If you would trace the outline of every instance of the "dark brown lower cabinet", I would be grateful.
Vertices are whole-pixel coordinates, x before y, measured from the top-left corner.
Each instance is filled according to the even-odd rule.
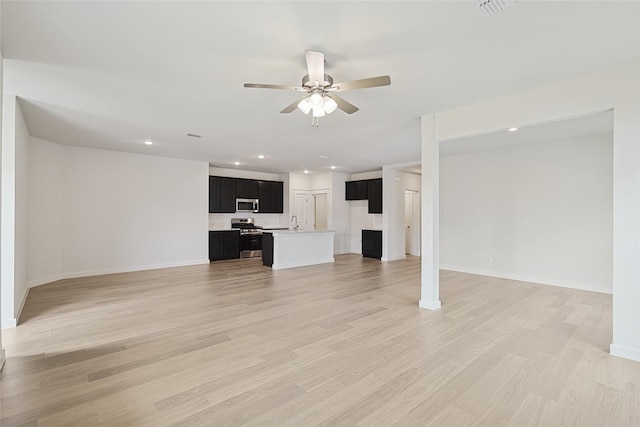
[[[273,246],[273,234],[269,232],[263,232],[262,237],[262,262],[264,266],[272,267],[273,263],[273,254],[274,250]]]
[[[381,259],[382,255],[382,230],[368,230],[362,229],[362,256],[367,257]]]
[[[221,231],[209,231],[209,257],[210,261],[229,259],[235,259],[240,258],[240,235],[239,230],[225,230]]]

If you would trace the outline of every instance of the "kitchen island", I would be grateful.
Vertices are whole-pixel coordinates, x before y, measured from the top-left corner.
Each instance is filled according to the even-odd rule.
[[[263,234],[262,249],[262,257],[263,265],[276,269],[283,269],[296,267],[334,262],[334,231],[315,231],[277,230],[267,231],[265,230]]]

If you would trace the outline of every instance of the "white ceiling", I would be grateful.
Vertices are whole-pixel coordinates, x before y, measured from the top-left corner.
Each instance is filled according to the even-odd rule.
[[[564,141],[598,135],[608,135],[613,139],[613,110],[607,111],[571,118],[519,128],[515,131],[504,131],[447,140],[440,143],[439,150],[442,157],[467,153],[493,150],[523,145],[559,141]]]
[[[640,2],[636,1],[520,1],[496,15],[484,18],[473,1],[273,2],[58,2],[2,1],[2,52],[5,58],[5,92],[17,94],[31,135],[58,143],[206,161],[217,167],[234,168],[233,161],[241,161],[240,169],[270,172],[301,171],[326,172],[331,164],[348,173],[379,169],[382,165],[414,162],[420,160],[420,116],[547,84],[639,59]],[[298,85],[305,72],[304,51],[310,49],[325,52],[327,73],[340,81],[390,74],[392,86],[342,93],[343,97],[361,109],[351,116],[338,111],[320,120],[320,128],[312,128],[310,118],[297,111],[283,115],[278,112],[299,96],[296,92],[243,88],[244,82]],[[187,131],[206,135],[199,140],[183,136]],[[157,143],[147,148],[141,142],[148,137]]]

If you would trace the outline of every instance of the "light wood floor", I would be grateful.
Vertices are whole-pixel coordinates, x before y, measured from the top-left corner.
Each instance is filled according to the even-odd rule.
[[[441,289],[442,309],[434,312],[418,309],[420,258],[384,263],[354,255],[342,255],[332,264],[276,271],[261,266],[258,259],[217,262],[207,265],[66,280],[32,289],[17,328],[4,331],[3,340],[9,357],[0,375],[0,425],[4,426],[127,426],[134,425],[157,426],[305,426],[322,425],[359,426],[569,425],[640,426],[640,363],[609,356],[608,347],[612,338],[611,297],[607,295],[443,271]]]

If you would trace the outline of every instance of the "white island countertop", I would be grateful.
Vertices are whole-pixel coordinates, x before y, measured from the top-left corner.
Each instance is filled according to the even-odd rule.
[[[299,230],[288,229],[284,230],[264,230],[265,233],[281,234],[285,235],[308,234],[316,234],[331,233],[335,233],[335,231],[333,230],[316,231],[312,230]]]
[[[267,239],[263,238],[263,264],[274,269],[281,269],[334,262],[333,252],[334,246],[334,231],[278,230],[264,231],[265,234],[272,234]]]

